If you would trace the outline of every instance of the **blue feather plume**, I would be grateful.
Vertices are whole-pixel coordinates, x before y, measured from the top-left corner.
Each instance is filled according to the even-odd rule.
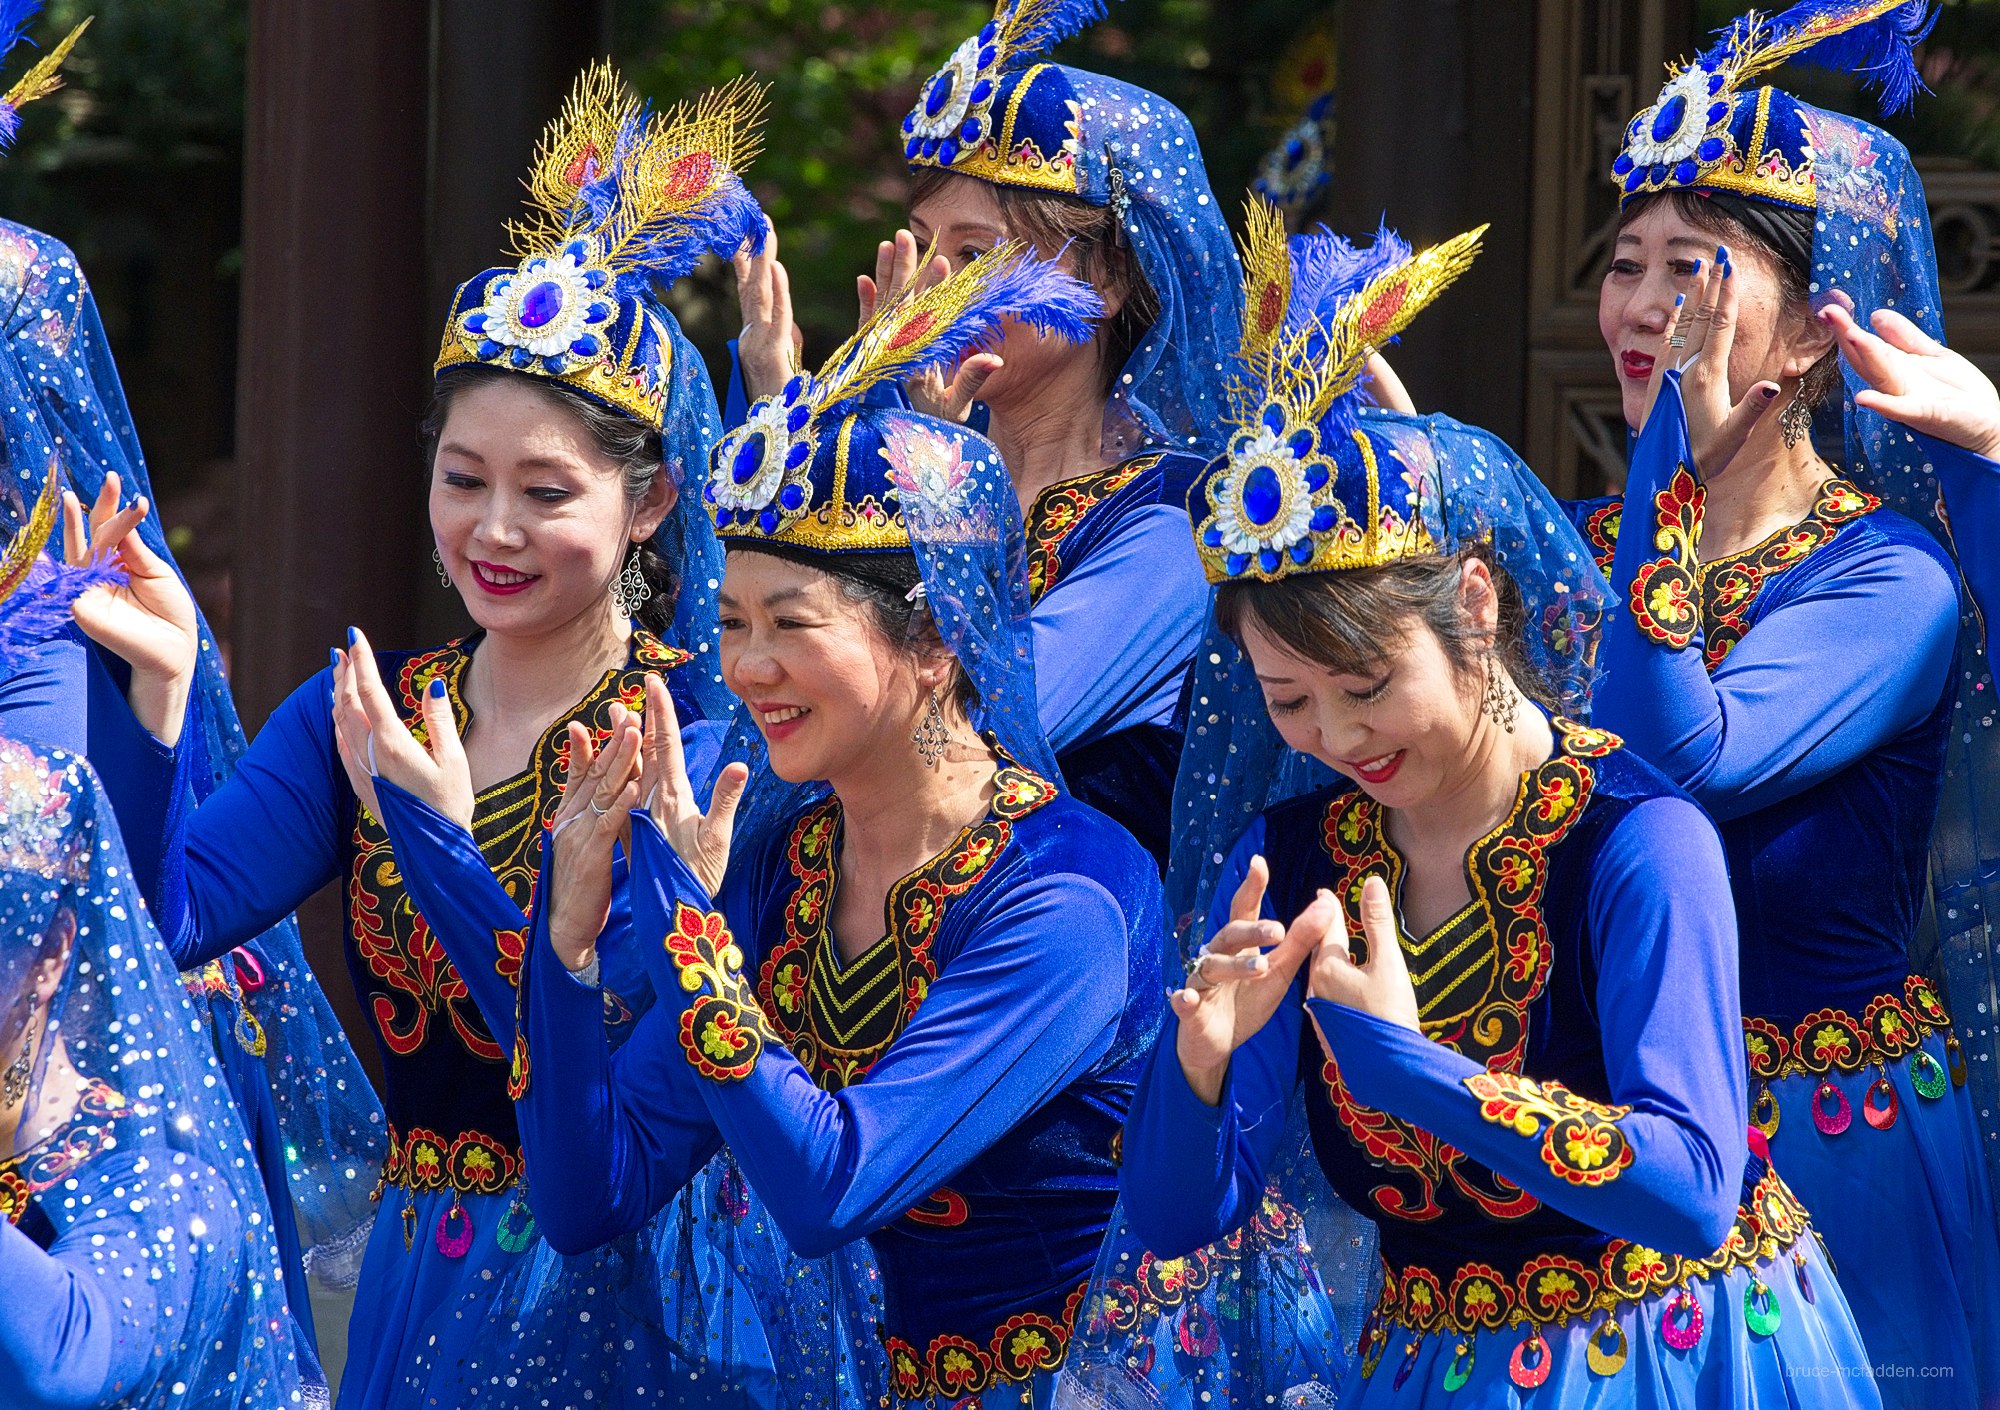
[[[1012,68],[1037,58],[1058,43],[1102,20],[1107,15],[1105,0],[1017,0],[1004,15],[995,17],[1007,35],[1008,67]]]
[[[1058,262],[1037,257],[1026,245],[1004,245],[984,255],[937,285],[880,309],[814,378],[820,417],[847,407],[869,389],[887,380],[903,381],[953,364],[974,352],[989,350],[999,341],[1002,323],[1009,318],[1074,343],[1089,342],[1106,309],[1095,291],[1063,270]]]
[[[128,576],[115,560],[108,559],[83,567],[69,567],[44,558],[32,569],[27,579],[17,590],[0,601],[0,673],[17,668],[33,648],[60,632],[71,621],[71,604],[85,592],[98,585],[124,585]]]
[[[1285,325],[1287,332],[1295,332],[1313,317],[1328,326],[1342,303],[1369,281],[1412,257],[1412,247],[1383,222],[1368,246],[1358,246],[1324,226],[1291,238],[1292,289]]]
[[[0,0],[0,56],[3,56],[24,39],[28,28],[39,15],[42,8],[42,0]]]
[[[1776,15],[1746,14],[1729,27],[1703,57],[1704,68],[1734,67],[1745,77],[1794,61],[1827,70],[1852,74],[1875,94],[1880,111],[1889,115],[1907,108],[1919,92],[1926,91],[1912,51],[1929,33],[1937,17],[1934,0],[1803,0]]]

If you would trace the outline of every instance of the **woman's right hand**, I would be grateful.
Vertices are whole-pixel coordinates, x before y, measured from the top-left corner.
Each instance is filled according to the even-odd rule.
[[[677,713],[664,679],[654,672],[645,676],[647,702],[639,795],[652,818],[679,857],[695,875],[711,899],[717,898],[726,869],[736,813],[748,781],[748,768],[740,762],[729,764],[715,780],[708,812],[701,811],[687,770]]]
[[[574,720],[568,726],[568,761],[561,801],[551,823],[552,865],[542,893],[549,905],[549,936],[560,961],[573,973],[586,969],[594,955],[597,940],[608,920],[612,898],[613,843],[629,840],[630,813],[640,794],[636,766],[641,748],[639,723],[615,703],[611,708],[611,733],[601,749],[594,747],[590,730]]]
[[[1642,427],[1650,415],[1666,370],[1679,367],[1690,447],[1699,476],[1707,481],[1722,473],[1741,450],[1766,413],[1774,406],[1781,387],[1772,380],[1754,382],[1740,402],[1731,402],[1729,367],[1738,313],[1738,294],[1726,248],[1718,247],[1718,260],[1702,261],[1689,292],[1680,299],[1663,335],[1648,385]]]
[[[174,568],[151,550],[137,530],[151,508],[144,497],[120,510],[121,477],[108,474],[87,516],[74,492],[63,492],[64,553],[68,565],[78,567],[116,555],[128,578],[123,586],[101,585],[81,594],[70,609],[78,625],[96,644],[124,659],[133,672],[127,698],[134,715],[148,732],[170,747],[178,741],[190,695],[199,647],[198,619],[192,596]]]
[[[1265,858],[1256,855],[1231,902],[1230,919],[1203,948],[1189,972],[1186,987],[1169,991],[1168,999],[1178,1021],[1176,1053],[1191,1090],[1207,1105],[1218,1105],[1233,1052],[1261,1030],[1285,998],[1302,963],[1341,922],[1338,900],[1323,888],[1288,928],[1259,916],[1270,875]]]
[[[732,258],[743,325],[737,339],[737,357],[747,399],[752,403],[780,392],[799,369],[803,334],[794,321],[788,274],[778,257],[778,236],[767,216],[763,251],[753,254],[745,247]]]
[[[350,629],[350,649],[333,653],[333,710],[337,750],[358,800],[379,819],[380,812],[373,781],[385,777],[469,832],[472,828],[475,796],[453,709],[441,679],[434,676],[421,701],[426,740],[420,742],[401,718],[381,679],[372,647],[363,633]]]

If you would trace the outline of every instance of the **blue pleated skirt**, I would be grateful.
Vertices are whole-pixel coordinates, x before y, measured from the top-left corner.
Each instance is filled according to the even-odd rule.
[[[1827,1135],[1814,1122],[1813,1103],[1823,1079],[1807,1073],[1770,1082],[1780,1120],[1768,1139],[1773,1163],[1807,1209],[1825,1241],[1868,1352],[1885,1405],[1894,1410],[1983,1410],[2000,1404],[2000,1237],[1969,1089],[1952,1085],[1936,1100],[1916,1093],[1907,1056],[1888,1063],[1886,1074],[1896,1096],[1896,1120],[1881,1130],[1866,1120],[1867,1097],[1883,1070],[1827,1076],[1848,1105],[1846,1129]],[[1930,1034],[1923,1047],[1941,1066],[1948,1061],[1942,1039]],[[1823,1105],[1836,1122],[1839,1103],[1830,1096]]]

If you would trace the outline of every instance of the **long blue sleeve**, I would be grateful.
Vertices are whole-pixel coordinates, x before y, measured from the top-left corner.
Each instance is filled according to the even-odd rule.
[[[191,969],[258,936],[339,874],[344,837],[352,828],[355,800],[335,751],[330,709],[331,671],[323,669],[294,691],[271,716],[228,780],[195,810],[186,827],[185,884],[178,899],[164,885],[155,905],[155,920],[179,968]],[[164,751],[134,722],[113,766],[99,768],[122,821],[146,797],[171,798],[178,751]]]
[[[696,1088],[695,1076],[681,1055],[675,1030],[656,1008],[614,1058],[604,1024],[602,993],[569,975],[548,940],[546,885],[532,919],[521,976],[529,1062],[526,1090],[515,1102],[535,1216],[552,1247],[563,1253],[580,1253],[639,1227],[686,1185],[723,1144]],[[549,843],[543,842],[543,876],[548,877]]]
[[[1941,485],[1958,564],[1980,614],[1982,627],[1987,629],[2000,609],[2000,464],[1972,451],[1917,433]]]
[[[1491,1072],[1457,1052],[1367,1013],[1317,999],[1307,1002],[1355,1099],[1404,1118],[1480,1162],[1550,1206],[1594,1228],[1668,1251],[1700,1257],[1719,1247],[1733,1220],[1746,1153],[1746,1077],[1740,1033],[1734,911],[1729,892],[1685,886],[1679,877],[1725,875],[1721,844],[1710,822],[1683,799],[1655,798],[1634,807],[1605,840],[1591,877],[1587,912],[1597,951],[1596,1005],[1611,1101],[1591,1102],[1529,1075]]]
[[[1062,576],[1034,606],[1030,617],[1041,721],[1053,749],[1059,753],[1134,725],[1168,723],[1177,707],[1187,666],[1199,644],[1208,595],[1185,514],[1161,503],[1135,512],[1114,540],[1091,552],[1075,570]]]
[[[1677,374],[1669,373],[1632,456],[1625,517],[1611,572],[1612,598],[1622,606],[1607,614],[1601,651],[1603,675],[1593,701],[1592,722],[1620,734],[1634,751],[1682,785],[1720,821],[1739,817],[1801,792],[1846,768],[1918,723],[1937,706],[1956,647],[1957,587],[1939,559],[1891,536],[1875,535],[1840,558],[1838,572],[1818,573],[1811,564],[1790,570],[1811,580],[1763,615],[1710,673],[1705,663],[1699,621],[1676,637],[1670,617],[1694,617],[1692,534],[1662,546],[1655,541],[1656,521],[1675,519],[1655,502],[1680,502],[1681,525],[1700,523],[1699,489],[1682,470],[1692,464]]]
[[[968,943],[947,961],[914,1016],[862,1081],[832,1094],[822,1089],[763,1021],[726,923],[649,818],[634,814],[634,922],[641,936],[664,935],[681,977],[641,1028],[650,1052],[673,1043],[702,1074],[699,1091],[745,1175],[772,1211],[789,1243],[804,1257],[821,1255],[886,1224],[925,1198],[1108,1052],[1126,1001],[1125,918],[1113,897],[1095,882],[1076,875],[1026,879],[995,899]]]
[[[88,646],[74,625],[32,648],[24,660],[0,676],[0,732],[9,738],[87,756],[87,713],[84,707]]]
[[[1270,1020],[1233,1054],[1218,1105],[1210,1108],[1189,1088],[1176,1053],[1178,1019],[1170,1014],[1139,1085],[1125,1129],[1120,1193],[1133,1230],[1147,1249],[1163,1257],[1179,1256],[1217,1241],[1257,1211],[1284,1136],[1288,1104],[1298,1080],[1304,982],[1300,979]],[[1238,841],[1221,874],[1205,933],[1212,936],[1228,919],[1229,903],[1255,855],[1263,850],[1267,822],[1260,815]],[[1262,914],[1276,920],[1267,896]]]
[[[162,1210],[146,1193],[145,1160],[123,1156],[82,1174],[96,1196],[90,1216],[67,1227],[45,1251],[13,1225],[0,1225],[0,1401],[13,1410],[88,1410],[114,1403],[141,1403],[173,1356],[180,1319],[185,1315],[198,1277],[197,1258],[230,1258],[243,1242],[237,1210],[228,1199],[205,1198],[199,1204],[211,1253],[198,1255],[184,1244],[172,1257],[153,1252]],[[210,1169],[187,1165],[175,1176],[187,1190],[205,1192],[221,1186]],[[234,1275],[210,1273],[210,1283],[228,1284]]]

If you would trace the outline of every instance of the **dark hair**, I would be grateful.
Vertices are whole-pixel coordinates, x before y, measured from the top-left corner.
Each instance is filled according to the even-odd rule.
[[[418,428],[427,469],[432,466],[453,400],[463,390],[509,378],[517,379],[581,421],[599,452],[617,463],[628,499],[636,502],[643,499],[663,472],[662,438],[657,431],[567,385],[546,377],[470,362],[447,369],[437,377],[432,397]],[[640,569],[653,593],[637,614],[638,625],[658,636],[666,634],[672,627],[679,583],[676,567],[656,545],[657,534],[638,545]]]
[[[1561,710],[1555,692],[1527,652],[1527,610],[1518,585],[1498,562],[1490,543],[1470,543],[1452,554],[1396,560],[1376,567],[1290,576],[1277,582],[1232,582],[1219,587],[1214,608],[1218,626],[1240,645],[1247,621],[1299,656],[1337,673],[1366,676],[1378,671],[1393,650],[1407,641],[1416,622],[1434,632],[1454,673],[1469,677],[1490,643],[1460,606],[1461,565],[1475,559],[1487,564],[1498,598],[1497,629],[1491,642],[1521,693],[1553,713]]]
[[[1752,203],[1724,195],[1709,196],[1692,189],[1682,188],[1648,194],[1627,204],[1620,212],[1618,230],[1622,232],[1645,212],[1663,203],[1683,221],[1734,250],[1748,247],[1766,258],[1777,272],[1781,296],[1780,316],[1798,326],[1811,325],[1815,315],[1811,297],[1809,264],[1812,245],[1812,213],[1752,207]],[[1816,409],[1826,402],[1839,384],[1837,345],[1831,347],[1805,372],[1801,380],[1807,406]],[[1801,268],[1800,250],[1807,265]]]
[[[874,624],[887,640],[918,662],[948,650],[926,605],[911,595],[923,578],[913,553],[883,552],[826,554],[761,541],[731,540],[726,545],[729,552],[758,552],[817,571],[834,580],[848,600],[868,606]],[[950,697],[968,718],[981,697],[962,663],[954,655]]]
[[[1107,298],[1121,299],[1119,310],[1103,323],[1100,339],[1103,390],[1108,397],[1129,358],[1160,315],[1160,301],[1121,233],[1117,210],[1058,193],[1038,193],[996,183],[982,183],[995,194],[1006,229],[1013,236],[1031,244],[1047,259],[1067,248],[1073,253],[1078,276]],[[911,209],[938,192],[953,173],[929,167],[913,176],[909,199]]]

